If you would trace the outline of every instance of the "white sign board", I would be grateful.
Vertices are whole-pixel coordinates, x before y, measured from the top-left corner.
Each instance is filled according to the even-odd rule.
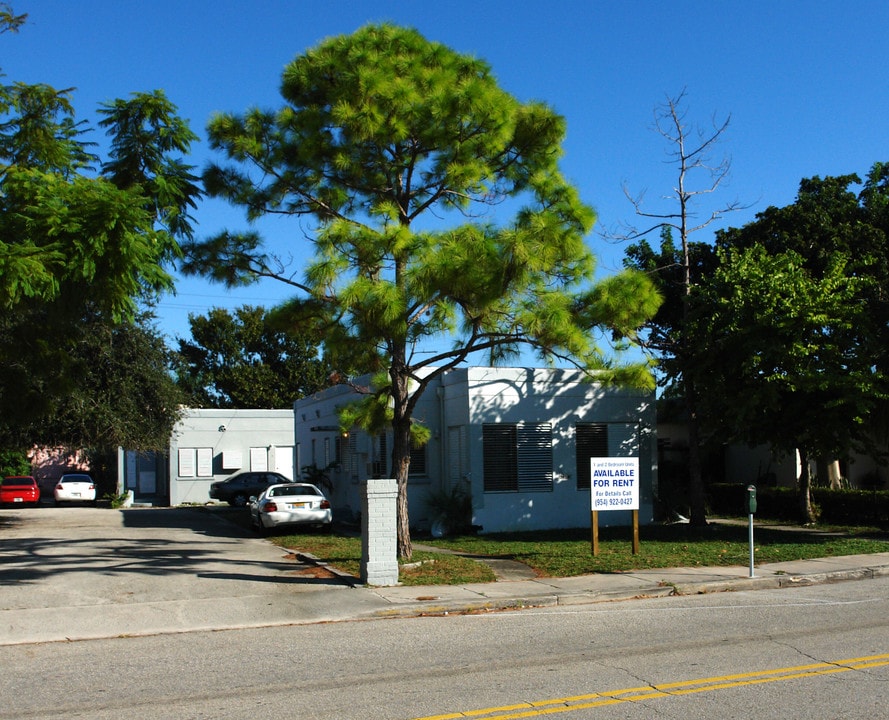
[[[639,458],[614,458],[591,458],[591,474],[590,478],[592,511],[625,510],[638,510],[640,505]]]

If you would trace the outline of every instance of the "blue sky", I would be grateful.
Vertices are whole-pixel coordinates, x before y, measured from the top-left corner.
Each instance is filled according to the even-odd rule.
[[[29,21],[17,35],[0,35],[0,65],[8,81],[44,82],[59,88],[75,87],[74,102],[79,118],[95,121],[98,103],[161,87],[202,139],[207,121],[214,111],[240,112],[251,106],[279,107],[278,85],[283,65],[328,36],[351,33],[365,23],[384,20],[415,27],[428,38],[488,61],[502,86],[521,100],[544,100],[568,120],[562,168],[597,212],[600,223],[588,239],[603,274],[619,269],[624,248],[604,241],[598,233],[636,220],[621,187],[645,193],[648,211],[665,210],[660,198],[670,194],[676,174],[667,162],[670,147],[653,129],[654,107],[685,89],[688,124],[705,128],[732,116],[715,158],[731,157],[731,181],[708,199],[723,204],[734,201],[750,206],[695,236],[699,240],[712,239],[712,228],[743,225],[768,206],[792,203],[801,177],[865,172],[876,161],[889,160],[889,80],[883,59],[889,26],[889,4],[884,0],[850,2],[751,0],[742,3],[682,0],[672,2],[551,0],[547,3],[452,0],[446,3],[366,1],[204,0],[9,0],[17,13],[29,13]],[[187,314],[244,304],[272,305],[288,296],[284,286],[272,282],[231,292],[201,280],[187,279],[159,307],[159,326],[170,337],[188,335]],[[246,227],[240,212],[217,202],[204,202],[196,214],[200,236]],[[274,247],[300,261],[310,250],[296,221],[278,221],[260,226]],[[190,161],[201,168],[213,156],[201,142]]]

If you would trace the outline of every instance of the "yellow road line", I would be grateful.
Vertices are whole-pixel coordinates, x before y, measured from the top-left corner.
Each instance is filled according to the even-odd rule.
[[[796,666],[680,681],[651,686],[645,686],[598,692],[539,701],[530,701],[509,705],[422,717],[414,720],[458,720],[462,718],[484,718],[488,720],[517,720],[628,702],[691,694],[744,686],[791,680],[889,665],[889,653],[883,654]]]

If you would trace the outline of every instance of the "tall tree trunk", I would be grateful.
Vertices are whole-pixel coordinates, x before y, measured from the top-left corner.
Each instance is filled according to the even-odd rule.
[[[393,431],[392,468],[397,484],[397,547],[398,557],[405,560],[410,560],[412,556],[412,546],[409,523],[408,502],[408,484],[411,443],[411,418],[409,388],[409,379],[405,367],[403,351],[400,347],[398,354],[394,354],[390,375],[392,386],[393,414],[392,427]]]
[[[804,524],[814,524],[816,520],[811,497],[811,476],[808,453],[804,450],[798,449],[800,464],[800,473],[798,479],[798,494],[800,515],[801,519]]]
[[[695,390],[693,383],[687,380],[686,385],[686,399],[688,443],[689,500],[690,504],[690,525],[698,527],[707,526],[705,497],[700,448],[700,443]]]
[[[397,482],[397,550],[399,559],[410,560],[412,556],[412,543],[410,533],[408,505],[408,483],[410,459],[410,431],[411,423],[409,418],[394,418],[393,423],[393,439],[392,462],[393,471]]]
[[[827,466],[827,475],[829,482],[830,489],[837,490],[842,489],[843,485],[843,478],[839,460],[831,460]]]

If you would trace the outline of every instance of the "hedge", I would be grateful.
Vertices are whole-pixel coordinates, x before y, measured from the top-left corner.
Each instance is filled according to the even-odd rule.
[[[820,523],[839,525],[889,525],[889,490],[834,490],[827,488],[817,487],[812,489],[812,497]],[[757,517],[798,523],[800,518],[799,503],[796,489],[783,487],[757,487]],[[746,484],[720,484],[708,486],[708,510],[710,514],[726,516],[745,516]]]

